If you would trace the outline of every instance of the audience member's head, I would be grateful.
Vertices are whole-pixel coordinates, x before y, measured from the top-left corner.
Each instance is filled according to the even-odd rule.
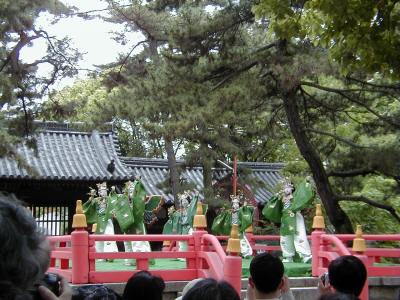
[[[330,263],[328,267],[329,279],[330,284],[337,292],[359,296],[363,288],[367,278],[367,273],[366,268],[363,263],[360,259],[354,256],[350,255],[345,255],[337,258]]]
[[[141,300],[162,300],[162,295],[165,288],[165,284],[162,278],[157,276],[153,276],[150,272],[146,271],[140,271],[132,276],[128,281],[125,287],[123,294],[123,300],[132,300],[136,299]]]
[[[47,241],[44,235],[39,232],[34,219],[27,209],[21,205],[16,201],[10,201],[0,196],[0,295],[0,299],[12,299],[29,294],[29,290],[34,290],[34,284],[40,281],[48,267],[50,258],[50,249]]]
[[[267,253],[261,253],[254,257],[250,264],[250,273],[249,284],[254,286],[255,290],[259,297],[266,295],[279,292],[283,285],[284,268],[283,264],[279,258]]]
[[[182,300],[183,296],[186,295],[187,292],[195,285],[200,281],[204,279],[202,278],[198,278],[194,279],[188,282],[185,286],[182,291],[182,295],[176,298],[175,300]]]
[[[318,299],[319,300],[355,300],[359,299],[354,295],[341,293],[339,292],[335,292],[337,293],[329,293],[321,295]]]
[[[240,300],[239,296],[232,286],[228,283],[224,281],[219,282],[214,279],[208,278],[198,282],[191,288],[187,292],[183,297],[183,300]]]

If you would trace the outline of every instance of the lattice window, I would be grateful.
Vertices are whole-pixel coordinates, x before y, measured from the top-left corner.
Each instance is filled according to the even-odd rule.
[[[55,236],[68,234],[68,207],[58,206],[60,207],[51,207],[31,206],[30,208],[39,228],[41,228],[46,235],[50,235]]]

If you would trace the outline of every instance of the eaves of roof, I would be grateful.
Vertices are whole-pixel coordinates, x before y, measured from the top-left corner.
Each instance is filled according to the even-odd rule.
[[[35,151],[24,144],[19,146],[17,150],[21,157],[25,159],[28,164],[36,170],[37,174],[35,177],[24,169],[19,167],[15,161],[8,158],[0,158],[0,179],[18,179],[47,180],[68,181],[72,180],[95,181],[124,181],[132,179],[132,175],[130,171],[120,159],[120,151],[116,136],[111,132],[101,133],[94,131],[90,133],[83,132],[48,130],[36,132],[35,138],[37,142],[37,154]],[[107,167],[110,163],[114,159],[115,168],[112,173],[107,170]]]

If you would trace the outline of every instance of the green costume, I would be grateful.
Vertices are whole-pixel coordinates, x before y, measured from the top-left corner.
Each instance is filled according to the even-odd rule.
[[[187,206],[188,207],[183,207],[170,213],[169,219],[164,226],[163,230],[163,234],[188,234],[190,230],[193,226],[193,220],[196,213],[198,199],[198,195],[196,195]],[[207,208],[203,204],[203,213],[205,214]]]
[[[104,233],[105,228],[109,219],[114,217],[117,221],[123,233],[137,234],[145,234],[144,223],[148,220],[147,224],[153,222],[157,219],[155,215],[161,207],[164,202],[162,196],[150,196],[146,202],[146,191],[143,184],[140,180],[135,180],[132,184],[130,181],[128,185],[132,185],[129,192],[125,188],[123,194],[117,194],[114,188],[107,197],[94,197],[95,195],[92,191],[91,196],[87,202],[83,204],[83,209],[89,224],[97,223],[97,228],[96,233]]]
[[[223,208],[218,214],[214,220],[212,225],[211,230],[215,235],[230,235],[232,224],[232,210],[230,209]],[[254,207],[245,205],[239,208],[239,224],[238,222],[240,232],[243,233],[251,224],[252,226],[253,219]]]
[[[315,195],[314,189],[312,187],[311,183],[304,179],[297,187],[293,194],[293,200],[289,203],[285,205],[282,198],[282,194],[275,195],[269,200],[262,211],[263,216],[272,222],[277,223],[281,223],[281,235],[288,235],[296,233],[296,212],[299,212],[307,206],[313,199]]]
[[[212,232],[217,235],[229,235],[233,224],[237,224],[239,227],[240,239],[241,253],[243,257],[248,257],[252,255],[253,251],[249,242],[245,234],[245,230],[253,224],[253,218],[254,208],[246,204],[240,207],[239,197],[235,196],[231,196],[232,200],[232,209],[225,209],[221,212],[218,215],[214,220],[212,227]]]
[[[102,197],[95,197],[95,191],[91,189],[90,197],[88,201],[83,204],[83,210],[86,216],[87,222],[88,224],[92,224],[97,223],[96,233],[104,234],[108,221],[110,217],[110,212],[108,208],[108,198]]]
[[[285,262],[292,262],[296,250],[305,262],[311,260],[311,253],[306,234],[303,217],[300,212],[304,208],[311,202],[315,195],[314,190],[310,182],[306,179],[298,185],[295,191],[293,193],[293,187],[289,180],[285,180],[283,190],[278,194],[272,197],[265,206],[262,212],[265,218],[275,223],[281,223],[280,232],[281,236],[280,239],[282,252]]]

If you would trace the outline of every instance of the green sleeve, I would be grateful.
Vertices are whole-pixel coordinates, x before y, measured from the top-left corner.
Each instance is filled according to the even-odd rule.
[[[143,225],[144,221],[145,201],[146,197],[146,192],[145,188],[143,184],[140,180],[135,180],[134,184],[135,186],[132,199],[132,211],[134,219],[134,223],[133,227],[136,232],[142,232]]]
[[[269,199],[267,203],[265,205],[262,211],[263,216],[268,220],[275,223],[279,223],[281,222],[282,214],[282,202],[279,196],[278,195],[274,195],[273,197]]]
[[[250,206],[241,206],[239,210],[239,216],[240,228],[240,232],[244,232],[253,222],[253,214],[254,208]]]
[[[312,186],[308,181],[304,180],[296,187],[296,189],[293,194],[293,201],[291,205],[291,210],[295,212],[299,211],[305,208],[313,199],[315,195],[315,194],[314,190]]]
[[[123,233],[125,233],[129,231],[134,223],[135,220],[133,215],[132,210],[129,204],[128,196],[118,194],[113,192],[109,194],[108,205],[110,205],[111,211],[113,215],[116,219]]]
[[[88,201],[83,204],[83,211],[86,216],[86,219],[88,224],[92,224],[97,223],[97,205],[94,199],[95,198],[90,198]]]
[[[196,215],[197,205],[198,199],[198,195],[194,196],[188,207],[187,212],[187,218],[189,226],[190,227],[192,227],[193,223],[194,216]]]
[[[221,210],[220,212],[214,220],[211,229],[214,234],[219,235],[228,235],[230,234],[232,223],[231,225],[232,220],[231,211],[229,210]]]
[[[173,234],[173,216],[170,216],[170,217],[166,223],[164,224],[163,231],[162,233],[165,234]]]
[[[211,229],[212,233],[216,235],[221,235],[222,227],[222,225],[224,221],[224,215],[221,213],[219,213],[215,218],[212,224]]]

